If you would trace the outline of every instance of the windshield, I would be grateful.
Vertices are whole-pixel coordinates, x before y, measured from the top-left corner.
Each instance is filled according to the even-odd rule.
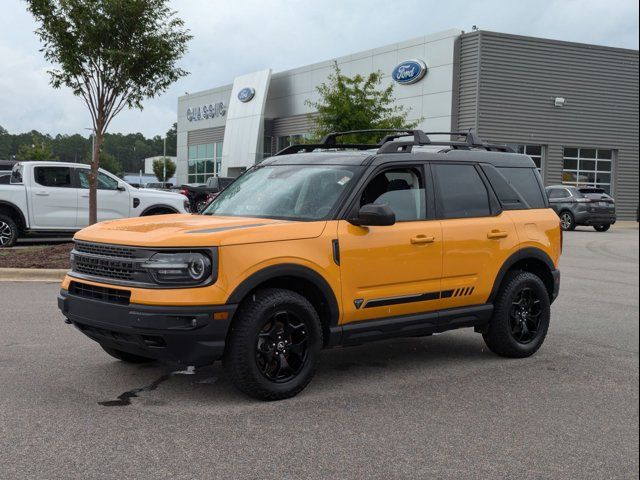
[[[239,178],[221,193],[203,213],[207,215],[238,216],[300,220],[319,220],[327,217],[348,185],[360,168],[329,165],[275,165],[255,168]]]

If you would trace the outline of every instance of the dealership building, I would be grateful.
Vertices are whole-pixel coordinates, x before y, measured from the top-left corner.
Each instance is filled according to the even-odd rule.
[[[575,43],[484,31],[463,32],[453,29],[281,72],[257,71],[236,77],[233,83],[179,97],[178,104],[177,178],[179,183],[203,182],[211,175],[235,176],[281,149],[311,135],[314,129],[312,103],[318,100],[317,86],[327,81],[336,61],[346,76],[380,71],[384,74],[381,88],[393,83],[395,102],[409,110],[408,120],[418,120],[420,129],[429,132],[476,130],[484,140],[512,145],[514,149],[529,154],[539,166],[545,184],[590,185],[603,188],[616,198],[620,218],[634,218],[638,202],[638,124],[638,50]]]

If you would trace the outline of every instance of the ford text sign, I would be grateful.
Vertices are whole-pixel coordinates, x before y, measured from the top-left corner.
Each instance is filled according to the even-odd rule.
[[[416,83],[424,77],[427,71],[427,66],[422,60],[408,60],[397,65],[392,72],[392,76],[393,80],[400,84],[405,85]]]
[[[253,88],[247,87],[242,89],[238,92],[237,98],[241,101],[241,102],[246,103],[250,101],[254,98],[255,94],[255,90]]]

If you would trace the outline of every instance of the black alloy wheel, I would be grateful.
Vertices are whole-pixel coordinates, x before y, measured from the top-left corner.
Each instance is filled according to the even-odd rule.
[[[223,364],[232,383],[241,391],[255,398],[263,400],[278,400],[293,397],[303,390],[312,379],[323,343],[323,332],[319,316],[312,304],[303,296],[290,290],[274,288],[264,288],[251,293],[242,303],[234,315],[226,343]]]
[[[542,311],[541,301],[534,290],[526,286],[518,292],[515,299],[512,303],[510,315],[511,334],[516,341],[522,344],[527,344],[534,340],[538,333]]]
[[[260,371],[268,380],[279,383],[286,382],[297,376],[304,366],[307,356],[307,332],[304,322],[293,313],[288,311],[279,311],[266,321],[258,336],[256,347],[256,363]]]
[[[594,228],[597,232],[605,232],[609,230],[611,225],[609,224],[605,224],[601,225],[595,225]]]

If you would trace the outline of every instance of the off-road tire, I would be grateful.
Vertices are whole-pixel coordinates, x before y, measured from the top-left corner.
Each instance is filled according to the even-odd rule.
[[[102,349],[108,354],[113,357],[124,362],[128,363],[137,364],[154,362],[155,360],[150,358],[139,356],[134,354],[111,348],[101,345]]]
[[[19,234],[19,230],[14,220],[10,217],[4,214],[0,214],[0,235],[1,237],[0,248],[5,248],[12,247],[16,242],[18,238]]]
[[[319,353],[323,344],[323,332],[318,314],[309,301],[295,292],[283,289],[266,288],[255,292],[243,301],[235,315],[227,339],[225,353],[223,359],[223,365],[233,385],[241,391],[253,398],[272,401],[293,397],[306,387],[314,375]],[[293,314],[304,324],[306,339],[306,358],[299,372],[290,380],[279,383],[270,379],[259,369],[257,347],[259,335],[270,318],[280,315],[283,310]]]
[[[573,231],[576,227],[576,223],[574,215],[569,211],[564,210],[559,214],[561,222],[560,223],[562,230],[567,231]]]
[[[610,224],[605,224],[601,225],[594,225],[594,229],[598,232],[605,232],[609,230],[611,226]]]
[[[550,321],[550,301],[549,294],[542,280],[535,274],[523,271],[512,271],[506,275],[494,304],[494,312],[487,330],[483,335],[484,340],[489,349],[496,354],[504,357],[515,358],[523,358],[533,355],[541,346],[546,336]],[[517,341],[512,331],[511,314],[514,302],[518,294],[525,288],[533,291],[540,303],[541,313],[536,335],[529,343],[524,344]]]

